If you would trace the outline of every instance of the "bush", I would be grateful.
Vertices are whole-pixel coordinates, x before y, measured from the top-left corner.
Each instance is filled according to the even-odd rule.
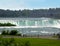
[[[8,31],[4,31],[6,30],[2,31],[2,35],[9,35],[9,31],[7,30]]]
[[[0,26],[16,26],[16,25],[9,23],[0,23]]]
[[[15,42],[14,38],[8,39],[3,39],[3,37],[0,41],[1,41],[0,44],[0,46],[12,46],[13,43],[15,46],[14,40]]]
[[[12,31],[6,30],[8,31],[4,30],[3,30],[1,34],[2,35],[12,35],[21,36],[21,33],[17,33],[19,32],[16,30],[10,30]]]
[[[10,35],[17,35],[18,31],[16,30],[12,30],[10,33]]]
[[[60,33],[57,34],[57,35],[60,40]]]
[[[30,46],[30,42],[28,41],[26,41],[24,46]]]
[[[28,41],[23,41],[25,42],[19,41],[19,42],[15,40],[17,39],[13,38],[4,39],[6,38],[4,38],[0,38],[0,46],[30,46],[30,42]]]

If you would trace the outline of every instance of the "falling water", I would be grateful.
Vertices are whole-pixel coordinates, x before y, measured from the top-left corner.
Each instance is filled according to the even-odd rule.
[[[10,23],[18,25],[15,27],[10,28],[12,27],[8,28],[5,27],[3,28],[0,27],[0,30],[4,30],[3,29],[7,30],[7,29],[11,30],[15,29],[19,31],[24,34],[49,34],[56,33],[60,32],[60,19],[56,19],[46,18],[19,18],[21,19],[16,18],[14,19],[1,19],[0,21],[1,23],[5,23],[9,22]]]

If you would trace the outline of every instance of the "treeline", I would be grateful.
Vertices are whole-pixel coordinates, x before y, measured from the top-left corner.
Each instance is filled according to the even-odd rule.
[[[28,10],[24,9],[26,10],[6,10],[0,9],[0,17],[5,17],[3,18],[10,17],[20,17],[25,18],[23,17],[28,18],[26,17],[30,18],[28,17],[37,18],[44,17],[51,18],[55,18],[60,19],[60,8],[51,8],[47,9],[38,9]]]
[[[17,26],[15,24],[7,23],[0,23],[0,26]]]

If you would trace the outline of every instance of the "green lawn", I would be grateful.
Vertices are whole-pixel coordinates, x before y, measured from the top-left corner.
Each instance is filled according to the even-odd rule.
[[[22,38],[18,40],[22,41],[26,41],[24,40],[30,41],[31,45],[32,46],[60,46],[60,40],[56,40],[46,39],[34,38]]]
[[[23,42],[24,44],[25,41],[29,41],[30,45],[31,46],[60,46],[60,40],[47,39],[35,38],[14,38],[16,43],[22,43]],[[11,38],[4,38],[2,39],[8,40]]]

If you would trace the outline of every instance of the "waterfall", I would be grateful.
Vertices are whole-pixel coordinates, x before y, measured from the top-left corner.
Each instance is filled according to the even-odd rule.
[[[11,20],[13,19],[2,20],[4,19],[0,20],[0,23],[9,23],[7,22],[12,23],[18,25],[16,27],[12,27],[12,29],[16,29],[22,32],[23,33],[25,33],[30,34],[28,33],[32,34],[36,34],[47,33],[56,33],[60,32],[60,19],[56,19],[46,18],[35,18],[37,19],[33,18],[32,19],[30,18],[29,18],[25,19],[27,18],[23,19],[23,18],[18,19],[14,18],[16,19]],[[3,30],[1,28],[0,26],[0,30]],[[6,29],[10,29],[11,28],[7,28],[7,26]],[[5,27],[4,27],[4,28],[5,28]]]
[[[17,23],[17,25],[21,26],[25,26],[32,27],[30,26],[37,27],[59,27],[60,25],[60,20],[58,19],[40,19],[39,21],[37,17],[37,20],[33,20],[35,19],[31,20],[27,19],[28,20],[19,20]]]
[[[60,19],[56,19],[46,18],[39,18],[33,19],[35,18],[30,19],[28,18],[26,19],[27,18],[23,19],[17,20],[19,19],[15,20],[16,19],[12,20],[10,19],[6,20],[2,20],[4,19],[0,20],[0,23],[9,23],[7,22],[14,24],[18,25],[16,26],[21,26],[34,27],[56,27],[60,28]]]

